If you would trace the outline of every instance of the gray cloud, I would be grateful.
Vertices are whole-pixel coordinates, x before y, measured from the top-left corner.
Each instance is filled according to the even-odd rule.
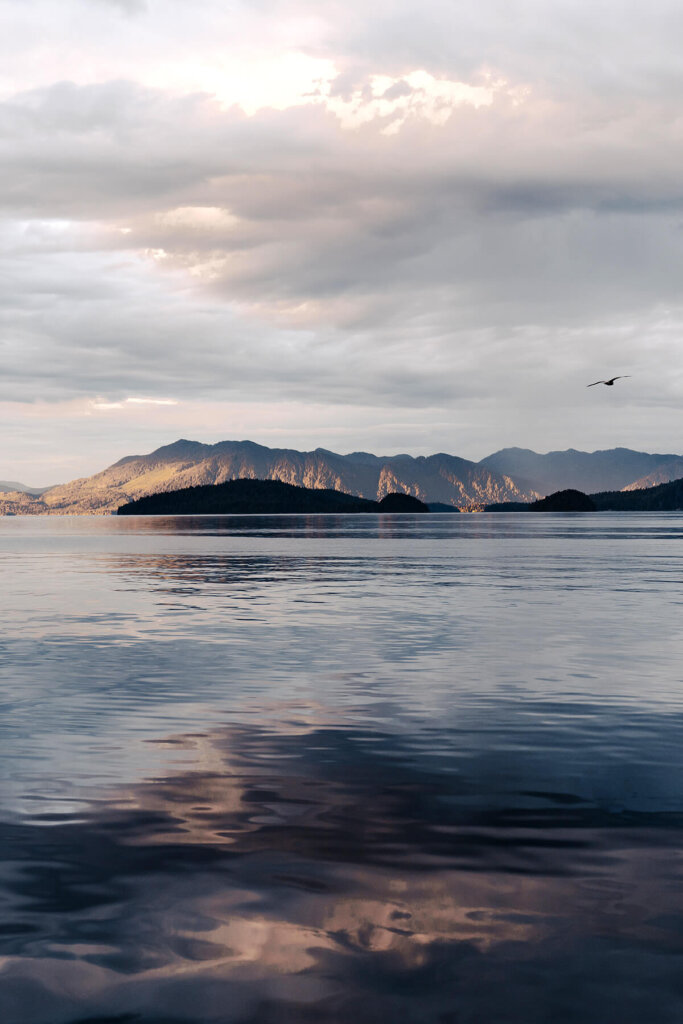
[[[411,409],[433,428],[433,446],[469,454],[483,441],[544,446],[550,416],[558,445],[675,447],[668,410],[681,401],[683,371],[676,370],[681,306],[683,195],[679,180],[683,143],[677,126],[682,71],[672,43],[683,16],[671,3],[657,3],[658,18],[634,5],[521,2],[511,10],[489,0],[473,10],[380,1],[370,20],[360,4],[319,6],[318,28],[299,48],[310,56],[332,58],[340,74],[329,95],[280,110],[265,106],[252,115],[214,99],[206,89],[153,87],[133,78],[137,50],[122,48],[121,74],[78,84],[64,80],[6,91],[0,105],[0,320],[4,402],[154,394],[192,401],[292,401]],[[418,70],[479,86],[506,78],[483,106],[456,105],[435,124],[443,99],[429,109],[424,87],[405,77]],[[172,3],[165,56],[177,55],[183,28],[193,55],[210,45],[212,25],[225,30],[218,5],[205,4],[195,26],[188,26],[181,4]],[[601,407],[584,405],[583,380],[618,371],[633,373],[618,423]],[[298,4],[262,2],[244,13],[244,46],[252,45],[256,26],[286,25],[302,12]],[[120,3],[143,28],[156,60],[161,7],[152,0],[146,5]],[[371,109],[373,116],[351,128],[343,123],[336,101]],[[101,24],[86,22],[96,52],[111,56]],[[127,46],[137,46],[124,19],[114,19]],[[43,42],[56,32],[46,0]],[[444,424],[459,424],[459,438],[438,435]],[[396,430],[397,446],[410,449],[410,439]],[[388,75],[378,93],[372,75]]]
[[[400,314],[416,290],[432,295],[451,282],[456,303],[446,311],[449,320],[486,300],[488,318],[513,323],[528,320],[530,302],[542,322],[564,321],[568,313],[599,315],[639,303],[675,301],[680,273],[680,221],[683,198],[668,164],[653,153],[628,154],[643,123],[627,124],[606,154],[603,137],[595,143],[590,132],[568,142],[562,140],[563,109],[558,111],[557,137],[547,137],[532,115],[505,119],[498,110],[456,113],[436,136],[432,125],[408,125],[398,137],[384,138],[372,126],[353,133],[342,131],[331,113],[308,107],[247,117],[236,111],[221,111],[204,96],[175,100],[123,83],[81,89],[65,84],[4,106],[1,130],[7,145],[4,197],[14,214],[123,222],[131,234],[115,236],[119,246],[164,250],[170,265],[189,268],[215,292],[268,307],[282,302],[326,299],[331,304],[320,320],[346,325],[376,306],[384,322],[386,292]],[[504,162],[500,156],[522,131],[532,135]],[[212,224],[206,214],[209,209],[220,214]]]
[[[439,3],[420,4],[418,0],[378,0],[369,18],[365,7],[357,1],[340,7],[334,0],[324,0],[317,6],[327,30],[318,42],[320,51],[345,59],[344,64],[374,70],[379,66],[396,73],[417,66],[427,66],[439,74],[458,75],[468,79],[486,66],[560,94],[580,94],[594,90],[617,108],[631,94],[661,96],[661,87],[682,80],[676,42],[683,28],[683,12],[675,0],[659,0],[648,8],[635,0],[598,0],[590,4],[578,4],[573,0],[557,0],[551,6],[542,0],[516,0],[514,6],[497,0],[480,0],[476,7]],[[287,0],[274,0],[261,6],[280,16],[293,8]]]
[[[138,14],[147,10],[147,5],[146,0],[98,0],[103,4],[118,8],[127,14]]]

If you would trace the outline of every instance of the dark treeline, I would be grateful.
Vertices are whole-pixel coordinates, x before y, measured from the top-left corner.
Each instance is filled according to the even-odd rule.
[[[314,489],[297,486],[274,480],[258,480],[241,478],[220,484],[195,486],[146,496],[119,507],[117,515],[194,515],[217,514],[300,514],[400,512],[428,512],[428,507],[414,497],[404,494],[388,494],[379,502],[330,489]]]
[[[600,492],[590,495],[598,510],[633,511],[668,511],[683,510],[683,478],[669,482],[661,484],[648,488],[625,491]]]
[[[606,491],[587,495],[575,490],[559,491],[535,502],[527,504],[515,502],[486,505],[486,511],[503,511],[507,512],[524,511],[670,511],[683,510],[683,478],[676,480],[646,488],[624,491]]]
[[[529,511],[595,511],[597,507],[591,497],[582,492],[575,489],[566,489],[552,494],[529,504]]]
[[[382,512],[428,512],[429,507],[410,495],[398,493],[388,494],[379,502],[334,490],[305,488],[275,480],[258,480],[241,478],[216,485],[203,485],[149,495],[119,507],[117,515],[277,514],[371,513]],[[485,511],[670,511],[683,509],[683,478],[649,488],[627,491],[607,491],[588,495],[573,489],[559,491],[535,502],[527,504],[515,502],[486,505]],[[442,508],[431,506],[436,511]]]

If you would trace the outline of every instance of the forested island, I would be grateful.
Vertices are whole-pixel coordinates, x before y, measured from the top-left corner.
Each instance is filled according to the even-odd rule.
[[[459,511],[458,507],[437,503],[426,504],[409,494],[394,492],[377,501],[332,489],[319,489],[293,485],[277,480],[238,478],[224,483],[193,486],[144,496],[117,508],[117,515],[285,514],[366,513]],[[647,488],[586,494],[576,489],[563,489],[530,503],[510,502],[485,505],[483,511],[510,512],[648,511],[670,511],[683,510],[683,478]]]
[[[603,511],[683,511],[683,478],[676,480],[650,487],[621,491],[605,491],[587,495],[582,492],[571,489],[559,491],[531,503],[512,502],[492,504],[485,506],[485,511],[501,511],[505,512],[528,511],[537,512]]]
[[[531,503],[528,507],[530,511],[562,512],[573,511],[596,511],[596,506],[592,498],[582,492],[575,489],[566,489],[554,493]]]
[[[374,501],[331,489],[316,489],[297,486],[274,480],[258,480],[241,478],[214,485],[202,485],[148,495],[120,506],[117,515],[195,515],[218,514],[292,514],[429,512],[429,507],[411,495],[400,493],[389,493],[380,501]]]
[[[592,494],[591,497],[598,510],[631,511],[678,511],[683,510],[683,478],[647,488],[622,491],[609,491]]]

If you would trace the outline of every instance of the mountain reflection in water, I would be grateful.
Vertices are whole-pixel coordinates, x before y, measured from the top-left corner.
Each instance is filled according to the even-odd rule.
[[[5,599],[1,673],[3,801],[0,823],[0,1015],[1,1024],[290,1024],[358,1024],[397,1019],[408,1024],[606,1024],[678,1024],[683,1018],[683,755],[683,707],[680,701],[682,518],[559,517],[495,520],[452,515],[418,527],[409,516],[384,535],[381,524],[335,523],[267,522],[252,541],[239,523],[165,521],[156,532],[148,522],[0,525],[0,550],[15,586]]]

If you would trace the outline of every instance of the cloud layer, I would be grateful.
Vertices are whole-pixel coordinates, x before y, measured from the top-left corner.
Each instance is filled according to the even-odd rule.
[[[266,423],[289,424],[291,444],[425,451],[443,449],[476,458],[499,446],[677,448],[677,412],[683,392],[680,348],[683,199],[678,170],[683,158],[680,112],[681,67],[675,44],[683,13],[668,2],[594,5],[484,2],[474,11],[437,3],[379,2],[369,18],[365,4],[278,2],[225,6],[206,0],[190,15],[178,0],[66,2],[0,0],[0,13],[9,29],[0,45],[0,339],[3,363],[0,424],[20,426],[0,474],[21,477],[24,463],[51,479],[67,444],[81,449],[80,472],[92,471],[109,458],[188,431],[202,402],[212,409],[211,440],[238,432],[269,442]],[[585,393],[584,383],[618,371],[633,375],[616,394]],[[118,412],[111,445],[93,441],[92,413]]]

